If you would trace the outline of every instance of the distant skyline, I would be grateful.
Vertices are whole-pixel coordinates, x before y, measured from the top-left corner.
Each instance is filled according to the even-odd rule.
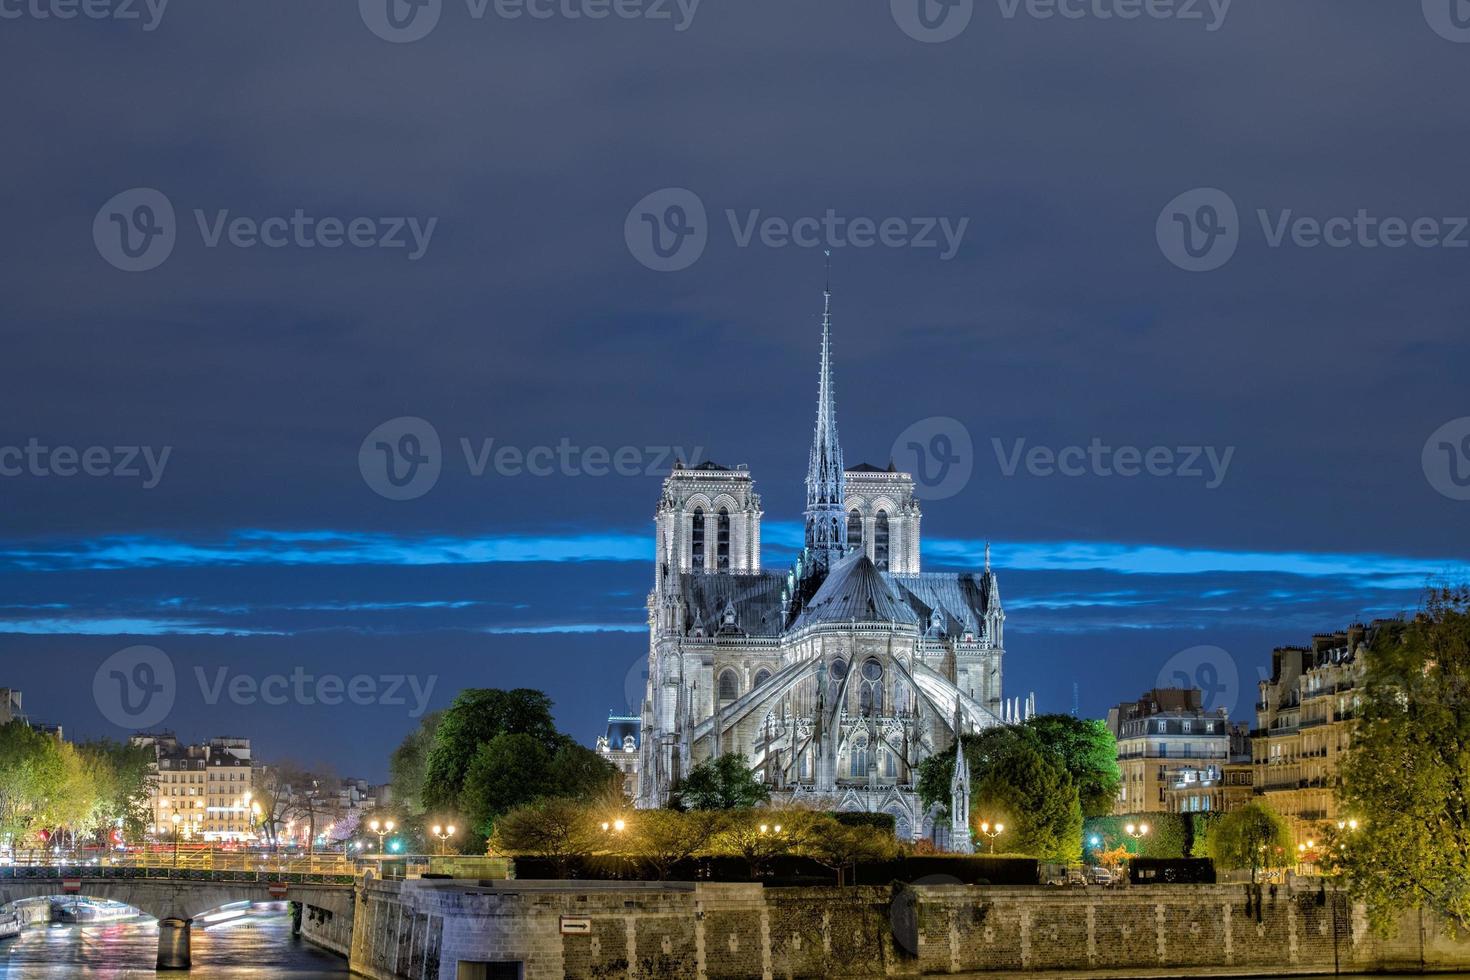
[[[1204,20],[1037,17],[1029,4],[975,3],[938,35],[894,4],[670,4],[672,18],[508,18],[450,2],[418,41],[396,35],[363,4],[325,7],[266,0],[248,7],[157,5],[140,21],[18,17],[0,35],[0,74],[13,94],[0,226],[0,685],[23,689],[27,711],[78,736],[126,736],[101,703],[160,683],[151,662],[103,663],[136,644],[162,650],[177,683],[164,725],[186,738],[248,734],[262,759],[330,760],[340,772],[381,780],[415,704],[269,704],[277,676],[413,679],[434,710],[467,685],[546,689],[563,728],[586,744],[641,691],[654,507],[675,452],[749,467],[764,501],[768,568],[795,553],[815,392],[824,248],[831,247],[837,412],[847,463],[912,465],[958,451],[953,478],[922,506],[926,567],[974,570],[989,540],[1007,611],[1006,695],[1037,693],[1039,710],[1094,715],[1180,673],[1207,679],[1245,720],[1272,647],[1414,607],[1429,582],[1470,580],[1470,350],[1461,99],[1470,42],[1431,4],[1344,0],[1202,4]],[[384,445],[404,468],[373,475]]]

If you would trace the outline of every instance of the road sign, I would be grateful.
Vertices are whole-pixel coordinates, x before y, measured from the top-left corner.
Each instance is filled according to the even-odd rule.
[[[560,934],[567,935],[589,934],[592,930],[592,922],[591,917],[562,915],[560,919]]]
[[[63,878],[62,882],[63,892],[69,894],[74,894],[79,892],[81,887],[81,880],[78,878]]]

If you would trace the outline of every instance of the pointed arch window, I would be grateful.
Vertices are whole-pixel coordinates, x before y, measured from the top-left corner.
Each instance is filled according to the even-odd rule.
[[[879,511],[875,518],[874,535],[874,564],[881,570],[887,570],[889,566],[889,521],[887,513],[883,511]]]
[[[696,506],[693,512],[691,536],[692,546],[692,565],[695,570],[703,570],[705,562],[705,513],[701,507]]]
[[[832,662],[829,672],[829,703],[835,703],[842,690],[844,679],[847,673],[847,663],[841,659],[837,659]]]
[[[721,507],[717,513],[716,546],[717,568],[721,571],[728,571],[730,567],[730,519],[729,512],[725,507]]]
[[[718,697],[721,703],[735,700],[738,696],[738,679],[734,670],[728,668],[721,672],[718,678]]]
[[[865,716],[878,715],[883,712],[883,666],[876,660],[871,659],[863,662],[859,698],[860,713]]]
[[[855,508],[849,512],[847,520],[847,548],[850,553],[863,549],[863,525],[861,513]]]
[[[753,683],[753,687],[758,688],[770,678],[771,674],[769,670],[762,668],[755,675]]]

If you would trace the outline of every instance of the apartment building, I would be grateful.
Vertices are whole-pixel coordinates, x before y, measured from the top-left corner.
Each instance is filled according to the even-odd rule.
[[[173,733],[149,733],[132,736],[131,743],[154,749],[153,778],[150,782],[149,828],[156,840],[172,840],[176,832],[181,840],[221,842],[254,840],[255,830],[251,801],[253,771],[249,738],[217,737],[201,744],[182,744]]]
[[[1223,767],[1231,758],[1231,729],[1225,709],[1209,712],[1202,707],[1202,691],[1192,688],[1158,688],[1145,692],[1137,701],[1121,703],[1108,711],[1107,724],[1117,740],[1117,758],[1122,778],[1114,813],[1166,812],[1169,807],[1167,791],[1179,781],[1181,772],[1211,766]]]

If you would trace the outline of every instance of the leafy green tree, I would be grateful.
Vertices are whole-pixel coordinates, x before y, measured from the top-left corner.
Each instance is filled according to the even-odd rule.
[[[435,743],[436,734],[443,712],[431,712],[420,718],[419,726],[407,735],[392,755],[390,761],[390,774],[395,800],[408,814],[421,815],[426,813],[423,797],[426,773],[430,754]]]
[[[770,801],[769,789],[759,781],[749,766],[744,755],[739,753],[729,753],[699,764],[692,768],[687,778],[674,790],[679,808],[689,810],[734,810],[751,808]]]
[[[1084,817],[1102,816],[1111,812],[1121,783],[1121,775],[1116,759],[1116,739],[1102,720],[1079,719],[1066,714],[1044,714],[1028,719],[1021,727],[1022,733],[1039,748],[1057,756],[1070,775],[1077,789]]]
[[[761,876],[775,858],[796,852],[807,843],[817,815],[807,810],[732,809],[725,811],[722,829],[713,842],[713,851],[745,858],[751,879]]]
[[[95,802],[92,827],[84,828],[99,836],[106,834],[115,826],[121,829],[125,839],[134,840],[141,838],[150,819],[149,794],[155,776],[152,771],[154,752],[149,748],[109,739],[99,739],[78,745],[77,749]]]
[[[989,772],[996,761],[1010,752],[1021,743],[1023,737],[1017,727],[997,726],[975,734],[963,735],[964,750],[971,775],[972,787]],[[922,761],[918,768],[918,791],[925,808],[937,803],[948,809],[950,802],[950,789],[954,770],[955,756],[952,742],[948,750],[937,753]]]
[[[842,823],[836,816],[826,813],[817,815],[803,829],[803,839],[800,852],[837,872],[839,885],[844,883],[846,869],[862,862],[878,862],[891,860],[900,856],[902,850],[891,828],[885,829],[868,824]]]
[[[1081,853],[1083,820],[1076,786],[1067,770],[1055,756],[1038,750],[1023,740],[997,759],[972,790],[971,819],[1005,823],[1007,839],[999,843],[1005,850],[1030,855],[1045,861],[1071,862]]]
[[[1219,867],[1229,869],[1251,869],[1253,884],[1262,869],[1287,866],[1294,860],[1292,836],[1287,822],[1266,804],[1251,802],[1220,817],[1209,830],[1206,843],[1207,855]]]
[[[724,813],[715,811],[698,811],[682,812],[664,809],[639,810],[629,818],[626,847],[656,880],[667,880],[677,864],[706,850],[722,830],[725,822]]]
[[[9,837],[19,846],[30,846],[39,832],[57,827],[72,815],[74,808],[70,800],[70,786],[74,785],[73,761],[69,759],[59,739],[35,731],[22,721],[13,721],[0,727],[0,837]]]
[[[1337,854],[1354,897],[1364,902],[1374,924],[1385,929],[1401,910],[1424,906],[1446,917],[1461,929],[1470,928],[1470,738],[1470,590],[1460,587],[1430,591],[1414,620],[1384,625],[1370,640],[1356,731],[1340,772],[1339,799],[1342,811],[1364,822]]]
[[[550,794],[552,786],[550,767],[552,755],[542,742],[526,733],[499,734],[482,745],[470,763],[459,798],[459,810],[468,827],[473,828],[482,840],[492,833],[495,819],[510,810]]]
[[[500,735],[517,734],[529,736],[550,752],[560,744],[562,737],[556,730],[551,714],[552,701],[542,692],[529,689],[502,690],[492,689],[467,689],[459,694],[444,714],[435,731],[422,785],[421,802],[426,810],[453,812],[460,810],[460,795],[472,762],[483,745]]]
[[[491,853],[532,856],[552,860],[561,876],[565,876],[575,860],[592,855],[604,841],[594,814],[584,802],[561,797],[545,797],[509,810],[496,823],[490,842]]]

